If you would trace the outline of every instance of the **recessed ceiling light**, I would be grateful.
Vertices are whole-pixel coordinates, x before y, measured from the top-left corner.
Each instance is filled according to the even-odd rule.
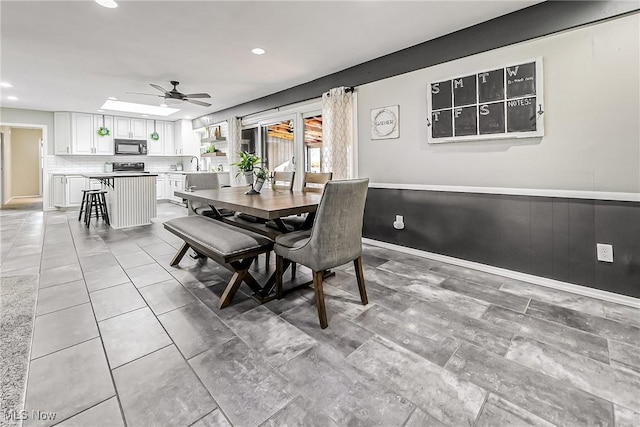
[[[5,99],[13,101],[18,100],[18,98],[14,96],[7,96],[7,98]]]
[[[250,51],[254,54],[259,55],[265,54],[267,52],[262,48],[254,48]]]
[[[126,112],[163,116],[168,116],[181,110],[174,108],[163,108],[158,106],[125,102],[119,101],[108,100],[102,105],[101,109]]]
[[[0,86],[2,87],[9,88],[13,87],[10,83],[6,82],[0,82]]]
[[[97,3],[102,6],[108,8],[117,8],[117,6],[118,6],[116,2],[112,0],[95,0],[96,2]]]
[[[117,100],[117,98],[115,97],[108,97],[109,100]]]
[[[167,106],[167,104],[163,103],[159,105],[161,106],[160,107],[166,108]]]

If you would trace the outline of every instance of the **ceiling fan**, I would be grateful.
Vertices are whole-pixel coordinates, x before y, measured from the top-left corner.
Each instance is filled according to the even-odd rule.
[[[169,81],[173,85],[173,89],[169,91],[166,90],[160,86],[155,84],[149,84],[154,88],[164,93],[160,95],[141,93],[137,93],[127,92],[131,94],[162,97],[169,101],[184,101],[192,103],[201,106],[208,107],[212,105],[205,102],[195,100],[192,98],[211,98],[210,94],[204,93],[184,94],[176,90],[176,88],[179,83],[178,81]]]

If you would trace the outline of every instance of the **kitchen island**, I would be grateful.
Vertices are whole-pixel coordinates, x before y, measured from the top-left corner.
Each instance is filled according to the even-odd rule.
[[[85,178],[100,180],[103,189],[107,191],[106,199],[110,220],[112,227],[117,229],[151,224],[151,219],[157,216],[156,195],[156,180],[157,174],[141,172],[116,172],[112,173],[99,173],[83,174]]]

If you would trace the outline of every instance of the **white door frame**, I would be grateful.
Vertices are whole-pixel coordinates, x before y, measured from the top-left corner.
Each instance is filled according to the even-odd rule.
[[[49,188],[50,188],[48,176],[48,166],[46,157],[48,156],[48,126],[41,124],[15,123],[0,122],[0,126],[4,126],[12,128],[20,128],[39,129],[41,130],[42,146],[39,154],[41,167],[38,168],[39,178],[43,202],[43,210],[46,210],[49,205]],[[5,183],[5,177],[2,175],[2,182]],[[5,174],[5,168],[3,168],[2,173]],[[4,199],[0,202],[4,203]]]

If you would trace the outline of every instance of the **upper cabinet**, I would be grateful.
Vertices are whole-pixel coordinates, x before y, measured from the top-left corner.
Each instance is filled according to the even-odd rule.
[[[147,136],[147,154],[151,156],[156,155],[164,155],[165,134],[164,125],[164,121],[150,120],[146,120]],[[155,140],[151,137],[154,132],[158,134],[158,138],[159,139]]]
[[[175,155],[183,155],[200,156],[200,142],[196,134],[193,130],[191,120],[184,120],[175,121]]]
[[[60,155],[68,154],[77,155],[113,155],[113,138],[111,134],[113,126],[113,116],[104,116],[105,127],[110,129],[110,135],[104,136],[98,135],[98,131],[102,126],[103,120],[103,116],[83,113],[55,112],[54,115],[54,133],[55,137],[54,146],[54,153]]]
[[[122,117],[115,117],[114,122],[114,133],[113,131],[114,138],[143,139],[147,139],[147,125],[145,119]]]

